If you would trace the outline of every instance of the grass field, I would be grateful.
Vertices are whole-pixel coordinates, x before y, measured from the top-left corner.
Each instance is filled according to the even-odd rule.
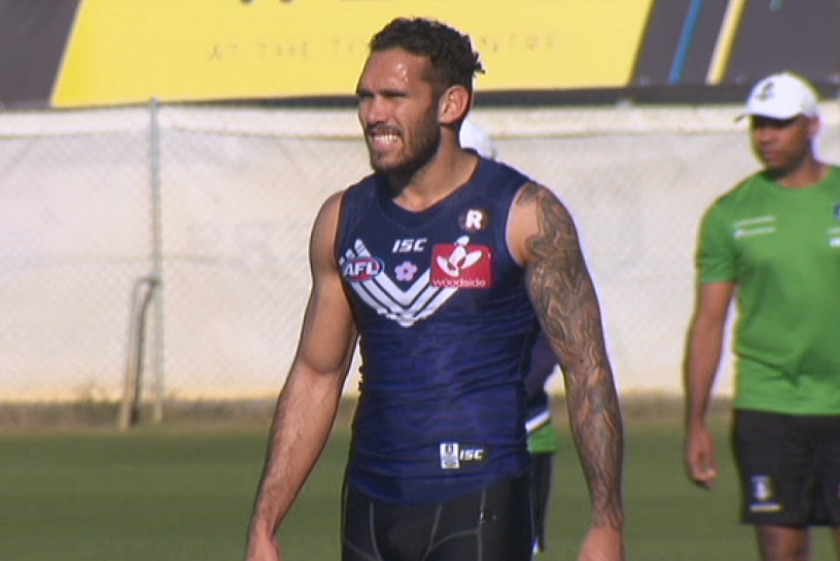
[[[93,430],[7,430],[0,433],[0,559],[6,561],[81,560],[162,561],[227,561],[241,559],[247,521],[264,454],[268,420],[263,422],[209,423],[170,422],[161,426],[144,426],[128,434],[100,428]],[[627,443],[625,486],[629,558],[634,561],[724,561],[756,559],[752,530],[737,523],[736,485],[725,433],[725,417],[715,421],[723,479],[714,492],[701,492],[685,482],[681,462],[682,437],[679,416],[643,408],[626,413]],[[286,560],[326,561],[338,559],[339,491],[347,444],[346,422],[342,421],[282,531]],[[588,503],[581,473],[565,426],[561,419],[565,449],[558,459],[550,523],[549,552],[541,558],[550,561],[572,561],[587,523]],[[834,558],[831,544],[825,532],[816,533],[814,560]]]

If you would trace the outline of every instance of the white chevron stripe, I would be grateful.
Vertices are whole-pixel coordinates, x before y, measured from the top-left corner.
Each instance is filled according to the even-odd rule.
[[[457,292],[457,288],[438,288],[430,285],[430,271],[426,270],[406,291],[400,289],[384,271],[373,278],[359,283],[351,283],[352,287],[359,297],[379,314],[397,322],[401,327],[409,327],[418,321],[432,315],[437,309]],[[357,240],[354,245],[355,252],[349,249],[343,258],[338,259],[342,266],[346,261],[355,257],[372,257],[362,240]]]

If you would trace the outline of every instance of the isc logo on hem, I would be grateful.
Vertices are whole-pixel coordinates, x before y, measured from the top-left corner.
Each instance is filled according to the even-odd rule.
[[[486,452],[484,448],[480,447],[462,447],[458,442],[444,442],[440,444],[440,464],[442,469],[450,470],[451,469],[460,469],[462,463],[481,462],[486,458]]]

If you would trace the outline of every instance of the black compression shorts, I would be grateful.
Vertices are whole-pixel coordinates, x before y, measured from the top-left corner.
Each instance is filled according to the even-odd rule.
[[[480,492],[440,504],[408,506],[373,501],[345,488],[342,523],[342,561],[530,561],[532,552],[533,530],[530,482],[527,476],[490,487]]]

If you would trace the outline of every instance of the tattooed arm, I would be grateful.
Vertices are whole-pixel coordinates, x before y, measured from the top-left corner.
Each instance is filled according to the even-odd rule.
[[[563,371],[570,420],[578,453],[589,490],[592,507],[591,529],[582,547],[579,560],[624,560],[622,531],[624,520],[622,497],[623,432],[621,415],[612,372],[606,352],[598,300],[580,246],[574,222],[565,206],[546,188],[529,183],[520,192],[513,206],[509,232],[509,241],[512,253],[525,267],[527,288],[540,321]]]

